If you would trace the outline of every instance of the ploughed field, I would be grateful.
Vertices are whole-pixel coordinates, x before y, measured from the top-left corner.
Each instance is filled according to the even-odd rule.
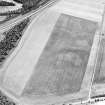
[[[94,22],[83,19],[70,16],[69,15],[61,14],[55,26],[47,43],[41,55],[37,64],[34,69],[36,69],[35,70],[32,75],[24,90],[23,95],[28,96],[36,96],[34,97],[41,96],[52,95],[59,96],[63,96],[69,94],[78,92],[80,90],[81,86],[86,70],[89,57],[91,49],[93,42],[94,35],[97,28],[97,24]]]

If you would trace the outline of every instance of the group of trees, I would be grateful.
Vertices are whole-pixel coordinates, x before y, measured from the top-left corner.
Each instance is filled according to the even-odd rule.
[[[20,3],[23,5],[22,10],[21,8],[21,13],[24,14],[39,7],[46,3],[47,2],[51,0],[14,0],[15,2]]]
[[[5,13],[1,13],[0,15],[4,15],[15,14],[24,14],[31,11],[32,10],[33,10],[41,6],[51,0],[14,0],[14,2],[22,4],[22,8],[20,8],[16,10],[10,11]],[[1,1],[0,2],[0,6],[15,6],[15,4],[11,2]]]
[[[4,63],[3,62],[10,53],[11,51],[12,50],[17,46],[19,41],[21,38],[23,34],[23,32],[29,22],[29,18],[26,19],[20,23],[16,25],[8,31],[4,32],[3,34],[5,37],[4,38],[0,43],[0,64]]]
[[[16,103],[12,101],[5,95],[0,91],[0,105],[16,105]]]
[[[37,9],[44,4],[45,4],[49,1],[52,1],[50,0],[13,0],[14,2],[22,4],[22,7],[18,9],[11,11],[0,13],[0,16],[6,16],[6,18],[2,21],[0,21],[0,24],[2,24],[20,15],[23,15],[27,13],[32,11],[33,10]],[[15,4],[11,2],[1,1],[0,0],[0,5],[5,6],[5,7],[9,5],[11,5],[13,8],[13,4],[14,6]]]
[[[5,36],[4,40],[0,42],[0,62],[4,61],[4,60],[6,56],[7,54],[8,56],[8,52],[16,46],[17,41],[21,38],[23,29],[25,28],[27,23],[26,20],[20,23],[20,24],[15,26],[11,29],[8,31],[2,34],[4,35],[5,35]],[[20,14],[24,14],[31,11],[32,10],[34,10],[45,3],[51,0],[14,0],[14,2],[21,3],[22,3],[23,6],[21,10],[13,11],[11,13],[11,11],[7,13],[3,14],[0,14],[2,17],[2,15],[6,15],[7,17],[4,21],[0,22],[0,24],[3,24],[4,22],[9,20],[10,19],[15,18],[15,16],[18,16]],[[7,2],[5,2],[1,2],[1,4],[3,4]],[[8,4],[5,4],[5,6],[6,5]]]

